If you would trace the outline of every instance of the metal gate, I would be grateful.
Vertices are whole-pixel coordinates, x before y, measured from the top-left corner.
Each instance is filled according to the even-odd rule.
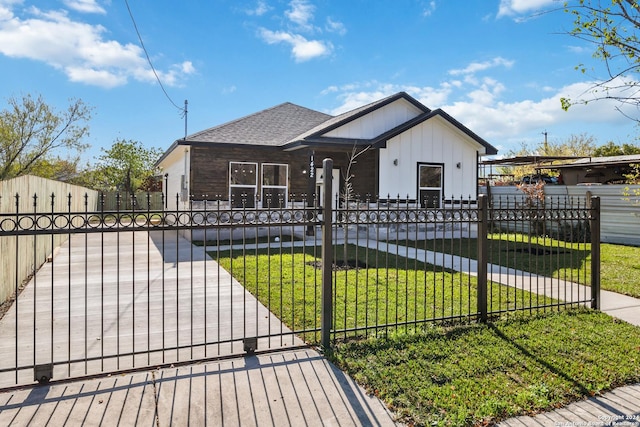
[[[316,211],[304,201],[279,209],[231,209],[218,202],[192,202],[188,210],[168,211],[104,210],[101,202],[95,210],[85,201],[83,210],[74,212],[70,198],[67,211],[56,211],[53,196],[41,206],[34,197],[32,211],[0,214],[0,236],[15,254],[38,253],[39,246],[58,247],[44,259],[28,261],[17,255],[12,267],[17,272],[10,286],[14,295],[0,322],[0,388],[26,384],[179,363],[304,345],[305,334],[315,334],[319,327],[311,326],[309,330],[290,330],[272,312],[281,301],[261,302],[216,262],[222,254],[230,260],[238,254],[257,253],[270,243],[277,242],[277,251],[315,251],[316,240],[313,236],[301,237],[308,233],[314,234],[319,223]],[[27,268],[30,277],[23,281],[18,272]],[[65,243],[56,244],[61,235]],[[316,287],[316,282],[301,287]]]

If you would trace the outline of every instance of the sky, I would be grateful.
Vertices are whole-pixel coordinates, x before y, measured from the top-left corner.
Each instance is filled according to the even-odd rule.
[[[593,48],[566,34],[573,26],[571,15],[563,12],[561,0],[126,0],[0,0],[0,109],[5,109],[10,97],[40,96],[58,112],[69,106],[70,100],[79,99],[92,108],[87,149],[81,158],[90,164],[117,139],[137,140],[145,146],[166,150],[172,142],[190,134],[287,102],[335,115],[403,90],[431,109],[441,108],[498,149],[501,155],[525,145],[535,147],[546,137],[552,142],[561,142],[574,135],[592,136],[598,144],[635,142],[638,131],[634,121],[622,115],[611,101],[598,101],[561,110],[560,97],[587,98],[595,80],[603,77],[603,64],[592,57]],[[574,69],[581,64],[586,65],[586,74]],[[186,122],[183,108],[188,100]]]

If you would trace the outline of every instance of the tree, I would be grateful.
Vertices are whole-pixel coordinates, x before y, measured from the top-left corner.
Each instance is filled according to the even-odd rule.
[[[635,145],[625,143],[621,145],[618,145],[610,141],[606,144],[596,148],[593,152],[593,156],[600,157],[618,156],[627,155],[640,154],[640,147]]]
[[[68,108],[64,111],[58,112],[44,102],[43,98],[39,96],[35,99],[27,95],[20,100],[13,97],[8,100],[8,108],[0,112],[0,181],[31,173],[48,162],[53,163],[62,159],[56,156],[62,151],[71,156],[69,162],[75,162],[79,155],[87,146],[81,140],[88,135],[89,129],[87,123],[91,116],[91,109],[80,100],[71,100]]]
[[[568,33],[574,37],[594,45],[593,57],[604,62],[607,76],[592,87],[592,92],[596,100],[608,99],[617,101],[624,105],[631,105],[640,108],[640,97],[637,93],[640,89],[640,82],[633,77],[640,71],[640,5],[637,0],[612,0],[603,2],[599,0],[577,0],[564,2],[564,11],[572,14],[574,18],[574,28]],[[590,100],[574,100],[566,98],[561,98],[562,108],[566,110],[575,104],[587,104]],[[583,73],[588,72],[583,63],[575,67]],[[639,117],[632,117],[633,120],[640,121]]]
[[[357,158],[362,154],[368,151],[371,147],[371,144],[359,150],[355,143],[351,152],[347,154],[348,162],[347,167],[343,175],[344,188],[341,196],[343,204],[343,208],[348,211],[349,203],[354,198],[353,189],[353,183],[352,181],[355,176],[352,172],[352,167],[354,167],[357,162]],[[348,223],[349,219],[345,213],[344,237],[343,248],[343,260],[344,266],[348,266],[348,247],[349,243],[348,234]]]
[[[57,158],[46,158],[41,160],[36,163],[30,172],[30,174],[49,179],[74,184],[80,173],[78,170],[78,165],[79,159],[64,159],[56,157]]]
[[[100,181],[97,186],[104,190],[116,190],[131,194],[138,190],[150,190],[144,184],[150,182],[149,178],[154,176],[158,173],[154,166],[156,161],[161,156],[162,151],[156,148],[145,148],[140,142],[132,140],[117,139],[110,149],[102,149],[103,153],[99,158],[96,168]]]
[[[524,143],[519,150],[512,150],[507,153],[507,157],[526,156],[565,156],[586,157],[591,156],[595,148],[595,141],[594,137],[583,133],[578,135],[572,135],[563,141],[542,141],[532,149]],[[534,166],[518,166],[516,167],[503,167],[499,168],[499,173],[507,175],[513,175],[518,179],[535,173]]]

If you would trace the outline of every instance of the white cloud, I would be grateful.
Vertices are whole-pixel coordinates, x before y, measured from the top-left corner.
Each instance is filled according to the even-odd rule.
[[[333,46],[327,42],[316,40],[308,40],[303,36],[286,32],[276,32],[262,28],[259,33],[261,38],[268,44],[275,44],[284,43],[291,46],[292,55],[297,62],[303,62],[315,58],[327,55],[331,53]]]
[[[327,18],[326,25],[325,27],[327,31],[332,33],[336,33],[342,36],[346,34],[347,32],[346,28],[344,24],[340,22],[332,20],[331,18]]]
[[[101,6],[94,0],[64,0],[63,3],[68,7],[79,12],[87,13],[91,13],[106,14],[105,9]]]
[[[450,70],[448,74],[455,75],[468,75],[487,70],[491,68],[500,67],[510,68],[514,65],[514,61],[505,59],[500,57],[496,57],[491,60],[482,62],[473,62],[463,69],[458,69]]]
[[[423,16],[428,17],[426,16],[430,16],[435,12],[436,8],[436,1],[432,0],[433,1],[430,1],[428,6],[423,12]]]
[[[126,76],[116,74],[109,71],[92,69],[85,67],[77,67],[69,66],[65,71],[70,81],[109,88],[125,85],[127,81]]]
[[[591,47],[570,45],[572,46],[567,46],[567,50],[572,53],[579,54],[591,53],[592,49]]]
[[[291,21],[297,25],[300,29],[307,30],[312,30],[313,28],[312,24],[309,22],[313,20],[314,15],[315,7],[306,0],[292,0],[290,3],[290,9],[285,12],[285,16]]]
[[[395,84],[383,83],[375,81],[349,84],[341,86],[331,86],[320,92],[324,95],[338,93],[337,98],[340,102],[339,106],[331,110],[329,114],[336,115],[346,112],[401,91],[407,92],[428,107],[436,107],[443,104],[448,98],[455,86],[449,83],[444,83],[437,88]]]
[[[268,12],[271,8],[267,3],[265,0],[258,0],[257,4],[256,4],[255,8],[246,10],[247,15],[261,16]]]
[[[131,43],[123,44],[114,40],[108,40],[104,36],[107,31],[103,26],[74,21],[63,11],[44,11],[33,7],[28,10],[29,17],[16,16],[9,8],[0,13],[0,53],[8,57],[25,58],[45,63],[65,73],[71,81],[109,88],[126,84],[130,78],[146,82],[154,82],[155,78],[140,47]],[[162,82],[169,85],[176,84],[182,77],[195,71],[191,63],[187,62],[174,67],[168,72],[158,71],[158,74],[169,78]]]
[[[475,97],[471,97],[467,100],[460,98],[443,107],[446,111],[485,139],[522,140],[527,133],[535,132],[541,129],[565,126],[576,129],[573,133],[582,133],[585,123],[622,123],[628,120],[616,110],[618,104],[610,100],[603,100],[582,105],[575,105],[567,111],[562,111],[560,99],[564,97],[574,99],[595,99],[592,90],[593,82],[580,82],[557,89],[550,93],[548,88],[543,92],[547,95],[539,99],[528,99],[517,101],[505,101],[496,96],[489,102],[479,103]]]
[[[156,71],[162,83],[171,86],[176,86],[180,84],[180,82],[184,76],[193,74],[195,73],[195,69],[193,65],[190,61],[185,61],[184,63],[178,64],[173,65],[169,71],[167,72]]]
[[[231,94],[235,92],[236,92],[237,88],[235,85],[231,85],[231,86],[223,88],[222,91],[223,94]]]
[[[501,0],[497,17],[508,16],[515,16],[539,10],[555,3],[557,5],[563,5],[556,0]]]
[[[311,40],[309,34],[313,34],[322,33],[322,29],[313,25],[314,15],[316,7],[307,0],[291,0],[289,3],[289,8],[283,13],[288,21],[282,30],[273,30],[265,28],[259,28],[258,35],[262,40],[269,44],[277,44],[284,43],[290,45],[292,56],[296,62],[302,62],[316,58],[330,55],[334,48],[332,42],[316,38]],[[346,34],[346,28],[343,23],[334,20],[328,16],[324,30],[328,33],[335,33],[341,35]]]

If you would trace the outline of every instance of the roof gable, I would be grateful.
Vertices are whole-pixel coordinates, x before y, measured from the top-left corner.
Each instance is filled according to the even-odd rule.
[[[341,133],[335,131],[352,123],[371,113],[384,108],[393,103],[400,100],[404,100],[414,108],[418,113],[431,111],[428,108],[404,92],[398,93],[352,110],[331,118],[306,132],[297,136],[289,142],[290,144],[303,141],[311,141],[319,137],[324,137],[334,138]],[[371,139],[373,135],[367,137],[355,138],[356,139]]]

